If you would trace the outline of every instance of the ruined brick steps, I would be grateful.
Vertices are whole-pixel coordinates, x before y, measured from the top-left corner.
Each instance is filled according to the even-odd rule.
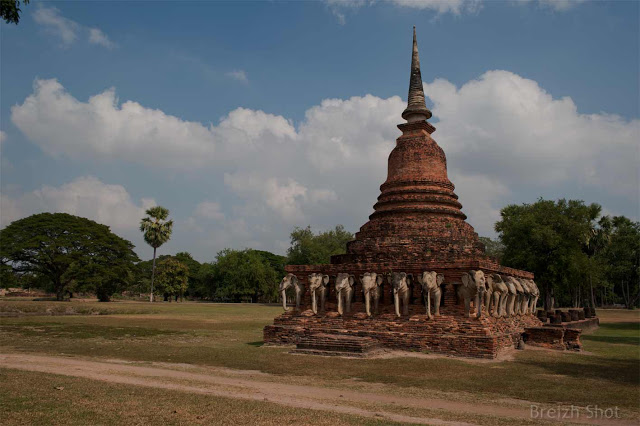
[[[310,334],[300,338],[293,353],[301,353],[328,356],[341,356],[364,357],[369,356],[379,351],[381,347],[377,340],[367,337],[339,334],[317,333],[311,332]]]

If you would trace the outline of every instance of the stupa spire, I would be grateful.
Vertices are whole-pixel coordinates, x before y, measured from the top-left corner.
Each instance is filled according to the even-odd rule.
[[[413,44],[411,68],[410,82],[408,96],[408,103],[407,108],[402,112],[402,117],[409,122],[414,122],[426,120],[432,117],[432,113],[426,106],[421,76],[420,65],[417,43],[415,25],[413,28]]]

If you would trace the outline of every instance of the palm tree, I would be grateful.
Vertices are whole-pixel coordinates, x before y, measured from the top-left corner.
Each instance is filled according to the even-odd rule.
[[[169,214],[169,210],[161,206],[157,206],[146,210],[146,217],[141,220],[140,229],[144,234],[144,239],[153,249],[153,261],[151,283],[151,287],[150,302],[153,302],[153,298],[156,252],[157,248],[169,240],[171,235],[173,222],[172,220],[166,221]]]

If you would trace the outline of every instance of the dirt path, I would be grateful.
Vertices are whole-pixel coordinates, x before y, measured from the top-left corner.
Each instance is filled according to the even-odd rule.
[[[405,423],[456,426],[466,426],[472,423],[442,420],[437,418],[409,416],[372,408],[361,408],[363,404],[434,410],[440,411],[445,418],[449,414],[486,415],[510,419],[517,424],[518,420],[531,419],[529,407],[510,407],[498,404],[476,404],[438,399],[410,398],[348,390],[341,390],[318,387],[294,385],[262,381],[268,374],[253,371],[207,368],[164,363],[141,364],[118,360],[98,361],[75,358],[22,354],[0,354],[0,367],[64,375],[116,383],[165,389],[227,397],[270,402],[286,406],[356,415]],[[593,420],[581,415],[581,419],[562,421],[586,424],[616,425],[637,424],[631,421],[611,420]]]

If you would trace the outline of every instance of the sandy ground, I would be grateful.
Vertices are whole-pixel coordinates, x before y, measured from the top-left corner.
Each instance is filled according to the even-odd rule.
[[[136,386],[142,386],[186,392],[269,402],[291,407],[328,411],[406,423],[440,425],[471,425],[472,423],[448,421],[437,418],[407,416],[383,410],[386,405],[400,408],[437,410],[446,418],[447,414],[486,415],[504,418],[518,425],[518,420],[530,419],[530,402],[520,401],[520,406],[507,406],[497,400],[494,404],[480,403],[470,403],[440,399],[431,399],[393,396],[384,394],[277,383],[264,380],[269,378],[268,374],[255,371],[247,371],[165,363],[138,363],[120,360],[91,360],[79,358],[20,354],[0,354],[0,367],[21,370],[42,372]],[[583,416],[579,419],[562,421],[586,424],[613,425],[633,425],[637,423],[621,420],[592,420]],[[364,405],[377,407],[372,409],[360,407]]]

